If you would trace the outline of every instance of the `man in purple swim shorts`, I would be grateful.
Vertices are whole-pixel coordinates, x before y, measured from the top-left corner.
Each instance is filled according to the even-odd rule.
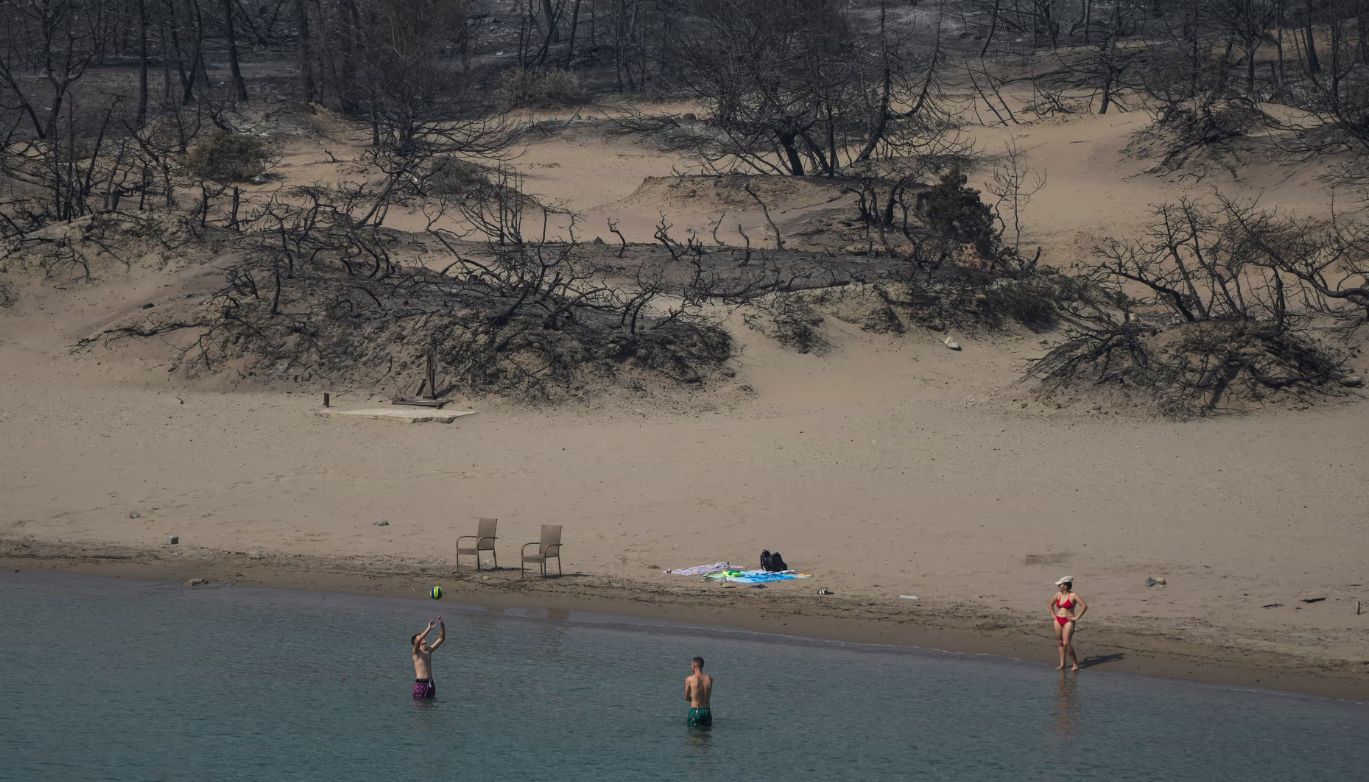
[[[422,633],[411,636],[412,654],[416,677],[413,692],[413,699],[430,699],[435,697],[435,686],[432,675],[431,653],[441,646],[445,639],[445,625],[440,616],[435,620],[431,621]],[[423,642],[434,627],[440,627],[439,636],[435,643],[428,645]]]

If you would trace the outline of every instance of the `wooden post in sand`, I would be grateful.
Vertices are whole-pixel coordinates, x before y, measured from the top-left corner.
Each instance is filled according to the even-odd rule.
[[[325,392],[323,396],[323,406],[326,408],[330,407],[330,396],[328,392]]]

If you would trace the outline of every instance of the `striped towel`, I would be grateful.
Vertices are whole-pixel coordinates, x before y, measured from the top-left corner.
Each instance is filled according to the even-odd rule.
[[[722,571],[726,571],[730,568],[730,564],[726,562],[719,562],[714,564],[697,566],[683,569],[671,570],[662,571],[671,574],[688,576],[695,575],[700,575]]]

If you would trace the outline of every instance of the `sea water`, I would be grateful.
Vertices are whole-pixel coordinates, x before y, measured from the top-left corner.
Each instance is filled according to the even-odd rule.
[[[802,640],[570,612],[490,610],[441,602],[233,588],[210,589],[70,576],[7,574],[0,576],[0,780],[229,782],[233,780],[632,780],[1058,780],[1346,781],[1369,779],[1369,704],[1246,689],[1161,681],[1091,670],[1063,675],[1041,665],[989,657]],[[436,701],[413,702],[409,638],[440,612],[447,621],[447,643],[434,654]],[[703,655],[715,681],[713,729],[687,729],[683,682],[694,655]]]

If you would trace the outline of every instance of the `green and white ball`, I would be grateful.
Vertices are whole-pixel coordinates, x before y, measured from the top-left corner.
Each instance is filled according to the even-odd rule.
[[[439,586],[434,586],[430,591],[430,595],[432,599],[437,600],[442,598],[443,592],[442,588]]]

